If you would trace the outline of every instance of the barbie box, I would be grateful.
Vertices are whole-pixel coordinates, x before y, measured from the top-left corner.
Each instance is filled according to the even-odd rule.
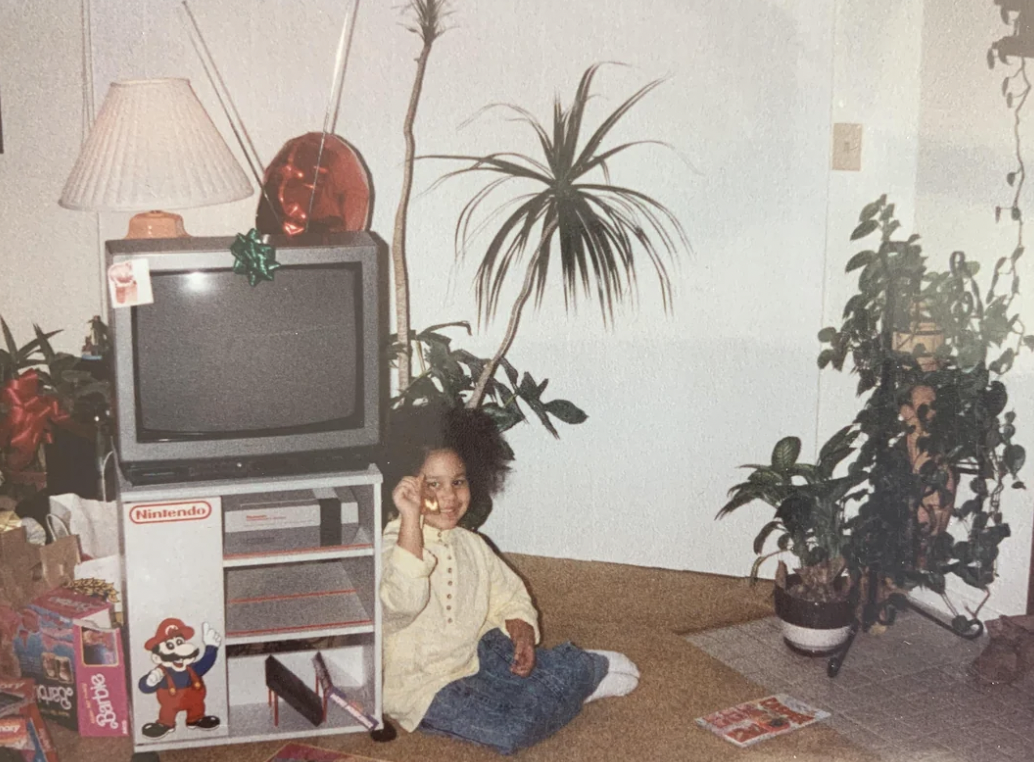
[[[59,587],[37,598],[21,612],[21,624],[14,644],[23,675],[36,681],[37,701],[41,714],[87,737],[128,735],[128,706],[125,667],[120,629],[111,629],[110,604]]]

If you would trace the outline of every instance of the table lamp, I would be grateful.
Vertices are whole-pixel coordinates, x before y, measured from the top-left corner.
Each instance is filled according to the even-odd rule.
[[[186,79],[169,78],[113,82],[61,195],[59,205],[72,210],[139,212],[130,220],[127,238],[169,238],[186,236],[181,215],[157,210],[194,208],[240,200],[253,194],[253,187]]]

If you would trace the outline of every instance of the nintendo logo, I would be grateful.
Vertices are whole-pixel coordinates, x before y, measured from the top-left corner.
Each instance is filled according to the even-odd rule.
[[[133,506],[129,511],[129,519],[136,524],[163,523],[170,522],[204,520],[212,514],[212,506],[206,501],[192,501],[192,502],[153,504],[141,504]]]

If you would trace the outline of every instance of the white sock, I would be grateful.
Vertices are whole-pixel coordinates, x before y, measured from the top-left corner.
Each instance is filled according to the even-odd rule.
[[[594,653],[604,656],[608,662],[608,671],[595,690],[584,702],[586,704],[598,699],[609,697],[623,696],[629,694],[637,687],[640,675],[639,671],[635,664],[623,654],[611,651],[586,649],[590,653]]]

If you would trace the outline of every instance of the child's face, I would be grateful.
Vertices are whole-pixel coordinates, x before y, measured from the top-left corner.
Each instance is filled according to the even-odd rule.
[[[453,450],[435,450],[430,453],[425,460],[419,475],[424,477],[426,496],[437,499],[438,511],[424,511],[424,523],[441,530],[447,530],[455,527],[468,509],[470,500],[470,491],[464,463]]]

